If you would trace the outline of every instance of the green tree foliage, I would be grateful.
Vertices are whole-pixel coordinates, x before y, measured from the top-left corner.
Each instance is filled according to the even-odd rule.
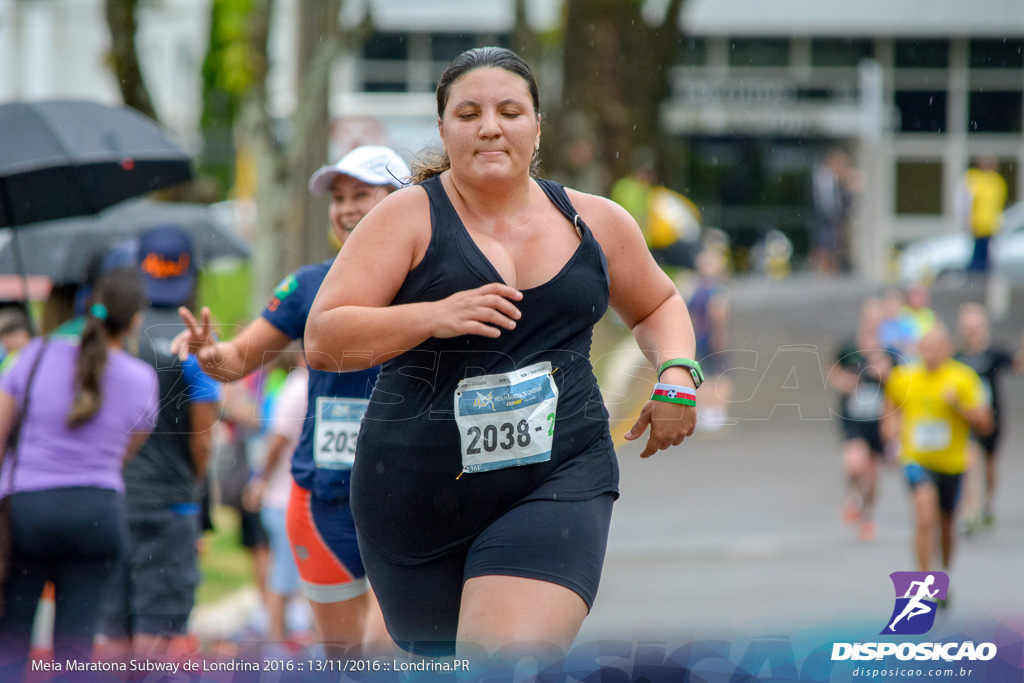
[[[230,127],[234,122],[242,97],[253,84],[253,54],[249,36],[248,25],[253,7],[253,0],[212,0],[209,46],[202,68],[203,90],[203,110],[201,123],[204,128]]]

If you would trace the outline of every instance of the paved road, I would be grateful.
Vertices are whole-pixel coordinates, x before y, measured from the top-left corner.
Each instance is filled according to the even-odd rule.
[[[640,462],[635,443],[619,448],[622,494],[615,511],[601,591],[574,647],[587,671],[598,658],[590,646],[622,641],[601,654],[623,673],[607,680],[643,680],[642,659],[655,662],[651,680],[679,680],[680,664],[658,668],[667,649],[708,638],[731,642],[730,663],[703,662],[690,681],[730,681],[750,643],[772,641],[792,646],[800,672],[805,673],[808,653],[835,640],[874,640],[892,611],[894,597],[889,572],[916,569],[911,546],[911,511],[902,478],[896,469],[883,472],[877,512],[878,537],[868,544],[857,541],[855,530],[840,522],[839,503],[843,489],[837,425],[827,417],[836,400],[822,380],[837,345],[851,333],[865,287],[853,281],[797,277],[772,285],[750,280],[736,284],[733,298],[735,359],[750,369],[735,372],[736,388],[733,415],[741,419],[715,436],[695,436],[679,448]],[[1020,680],[1024,626],[1024,504],[1024,390],[1024,376],[1006,382],[1009,433],[1004,444],[1002,482],[995,529],[961,541],[951,579],[952,608],[941,614],[928,638],[952,638],[978,620],[992,617],[1009,627],[998,644],[1013,662],[1009,680]],[[996,339],[1015,346],[1024,323],[1024,291],[1015,291],[1009,316],[996,329]],[[962,301],[980,298],[968,291],[936,291],[934,306],[940,317],[951,322]],[[213,608],[209,628],[224,629],[224,613],[237,615],[237,628],[243,626],[256,596],[240,596],[234,608]],[[622,330],[602,322],[595,351],[598,356],[609,353]],[[769,678],[793,680],[784,667],[772,667]],[[598,361],[602,382],[607,388],[611,363]],[[825,673],[823,680],[852,680],[848,661],[837,679]],[[981,676],[957,678],[959,683],[994,679],[983,669]],[[629,429],[630,419],[612,427],[619,435]]]
[[[821,415],[837,402],[814,370],[817,351],[826,372],[837,344],[852,332],[864,286],[849,280],[820,281],[807,276],[772,285],[754,281],[739,282],[734,289],[734,343],[751,369],[736,373],[735,415],[742,420],[714,437],[694,437],[673,451],[640,462],[636,444],[619,448],[622,496],[616,506],[601,593],[576,643],[600,638],[675,639],[739,628],[750,635],[792,633],[838,621],[863,622],[877,634],[893,607],[889,572],[916,569],[911,548],[911,511],[902,479],[896,470],[883,472],[877,512],[878,536],[872,543],[857,542],[855,530],[841,523],[839,512],[842,483],[837,425]],[[965,620],[984,613],[1015,624],[1018,635],[1024,628],[1024,461],[1024,376],[1006,382],[1009,432],[1003,447],[1002,487],[997,503],[997,525],[992,531],[961,540],[951,578],[951,607],[943,618]],[[1014,291],[1008,318],[996,330],[996,338],[1015,345],[1024,324],[1024,291]],[[959,303],[980,297],[971,291],[935,291],[933,305],[940,317],[952,323]]]

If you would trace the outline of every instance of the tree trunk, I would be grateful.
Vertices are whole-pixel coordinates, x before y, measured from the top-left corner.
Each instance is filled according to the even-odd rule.
[[[328,142],[330,130],[329,96],[332,67],[341,50],[342,38],[338,18],[342,0],[300,0],[299,49],[299,90],[294,132],[287,146],[288,165],[291,172],[291,185],[295,191],[296,204],[292,227],[299,248],[295,265],[323,260],[333,253],[327,242],[327,198],[310,195],[307,188],[308,180],[313,173],[327,162]]]
[[[110,55],[111,66],[121,92],[124,103],[156,121],[159,119],[143,77],[139,62],[135,41],[137,24],[136,11],[138,0],[106,0],[106,17],[111,37],[112,45]]]
[[[329,255],[326,239],[327,221],[326,201],[310,196],[306,188],[310,175],[326,161],[329,120],[328,103],[331,67],[342,45],[338,22],[341,0],[300,0],[298,10],[300,21],[295,43],[299,46],[297,108],[289,124],[273,121],[267,108],[266,78],[269,69],[267,46],[275,0],[255,0],[250,19],[250,45],[253,58],[253,85],[245,95],[236,129],[238,145],[251,151],[257,170],[257,208],[256,243],[252,265],[253,308],[261,307],[274,286],[282,277],[305,263],[322,259]]]
[[[661,104],[669,92],[668,69],[672,64],[675,50],[682,36],[678,28],[683,0],[670,0],[663,18],[655,24],[648,24],[642,16],[643,0],[567,0],[563,66],[564,79],[563,106],[559,114],[558,137],[567,150],[575,140],[590,139],[595,143],[597,160],[605,166],[611,179],[623,176],[630,171],[636,150],[647,149],[654,153],[660,148],[659,112]],[[552,161],[563,169],[569,162],[564,153]]]
[[[538,40],[536,34],[530,26],[527,17],[527,0],[515,0],[515,21],[511,37],[511,48],[534,69],[538,69],[540,56],[538,46]]]

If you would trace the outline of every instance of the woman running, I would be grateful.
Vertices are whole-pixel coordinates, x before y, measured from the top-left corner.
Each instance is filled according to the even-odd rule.
[[[530,652],[542,659],[568,648],[595,600],[619,476],[606,413],[589,359],[592,328],[610,303],[632,331],[662,381],[626,437],[635,440],[651,427],[641,458],[681,443],[696,425],[694,390],[702,376],[694,359],[695,341],[686,307],[676,288],[651,257],[638,226],[624,209],[604,198],[573,191],[531,175],[541,135],[537,85],[527,65],[509,49],[481,48],[462,53],[446,70],[437,88],[438,124],[444,155],[418,165],[417,185],[393,194],[368,214],[327,275],[311,311],[305,339],[312,367],[356,371],[384,362],[360,432],[352,485],[352,504],[362,554],[392,638],[405,650],[423,654],[448,654],[472,644],[492,652],[514,643],[540,640],[555,648],[549,653]]]

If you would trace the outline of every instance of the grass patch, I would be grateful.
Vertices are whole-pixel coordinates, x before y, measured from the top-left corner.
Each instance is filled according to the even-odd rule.
[[[251,318],[252,301],[250,296],[251,284],[251,268],[246,261],[232,267],[204,270],[200,275],[197,291],[197,299],[200,305],[208,306],[211,310],[215,323],[221,327],[221,333],[229,338],[235,335],[235,325],[246,325]]]
[[[247,550],[241,544],[239,512],[226,506],[217,506],[212,512],[214,529],[205,536],[205,547],[200,557],[200,567],[203,579],[197,591],[196,604],[203,605],[215,602],[245,586],[254,582],[252,560]]]

